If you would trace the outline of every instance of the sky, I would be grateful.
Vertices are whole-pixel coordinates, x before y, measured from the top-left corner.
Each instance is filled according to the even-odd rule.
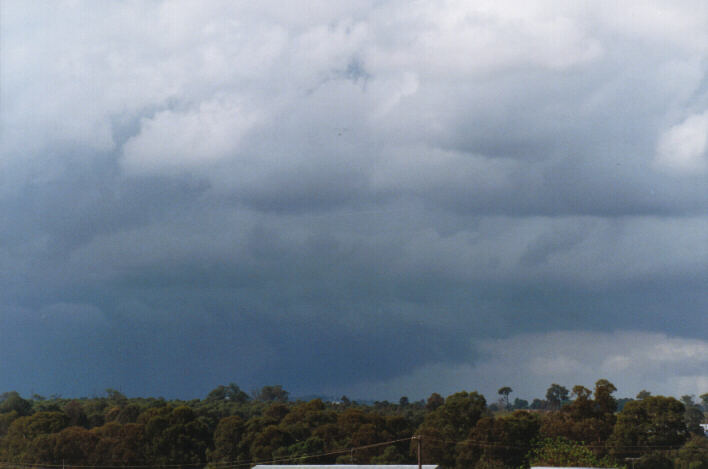
[[[218,385],[234,382],[247,391],[279,383],[295,397],[313,394],[389,400],[477,390],[493,401],[500,386],[513,387],[512,399],[542,397],[550,383],[591,386],[600,378],[610,379],[625,397],[643,390],[674,396],[708,393],[708,6],[704,1],[337,1],[5,1],[0,11],[0,391],[76,397],[100,395],[109,387],[131,396],[202,397]]]

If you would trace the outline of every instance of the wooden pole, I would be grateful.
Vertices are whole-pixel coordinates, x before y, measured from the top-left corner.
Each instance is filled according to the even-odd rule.
[[[421,438],[418,434],[415,438],[417,442],[417,451],[418,465],[418,469],[422,469],[422,440]]]

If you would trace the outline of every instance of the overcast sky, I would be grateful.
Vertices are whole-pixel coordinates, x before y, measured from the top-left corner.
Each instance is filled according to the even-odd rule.
[[[625,397],[643,390],[673,395],[708,393],[708,6],[707,2],[525,1],[141,1],[5,1],[0,12],[0,391],[91,397],[111,386],[130,396],[202,397],[219,384],[234,382],[249,391],[267,384],[281,384],[294,395],[322,394],[394,400],[477,389],[493,401],[500,386],[512,386],[515,397],[542,397],[550,383],[592,386],[598,378],[610,379]]]

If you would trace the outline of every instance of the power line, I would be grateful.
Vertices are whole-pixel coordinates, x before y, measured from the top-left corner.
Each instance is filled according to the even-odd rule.
[[[329,451],[320,453],[259,460],[254,459],[249,461],[199,462],[193,462],[173,464],[110,465],[81,465],[59,464],[28,463],[0,461],[0,467],[15,468],[48,469],[62,468],[83,469],[137,469],[160,468],[208,467],[223,469],[246,467],[251,467],[257,464],[272,464],[304,460],[344,454],[409,441],[417,440],[418,445],[424,441],[443,443],[458,446],[473,446],[481,448],[486,448],[530,450],[536,445],[532,443],[521,445],[507,444],[489,441],[475,440],[470,439],[457,441],[419,435],[415,435],[410,437]],[[580,443],[584,447],[591,449],[609,449],[633,451],[640,450],[664,450],[668,451],[679,449],[682,445],[618,445],[609,447],[604,445]]]

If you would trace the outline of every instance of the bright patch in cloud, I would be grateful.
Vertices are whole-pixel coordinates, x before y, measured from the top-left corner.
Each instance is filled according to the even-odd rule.
[[[708,167],[708,158],[706,154],[708,139],[708,113],[692,115],[681,123],[672,127],[662,134],[659,140],[655,162],[656,166],[673,172],[691,174],[697,172],[704,172]]]
[[[672,337],[662,334],[629,331],[625,332],[603,333],[572,331],[562,331],[539,334],[524,334],[500,340],[483,340],[476,344],[477,355],[467,364],[433,364],[422,367],[410,374],[386,381],[365,384],[356,389],[356,395],[372,395],[379,398],[396,399],[395,392],[401,390],[416,398],[428,397],[433,391],[446,395],[463,389],[480,391],[492,402],[496,397],[496,391],[500,386],[510,385],[519,398],[543,398],[550,383],[558,383],[569,388],[579,383],[591,389],[597,379],[607,378],[617,386],[619,397],[632,397],[644,388],[653,393],[679,396],[685,394],[702,394],[708,390],[708,341]]]
[[[237,103],[226,101],[212,101],[202,103],[199,108],[186,111],[161,111],[152,118],[142,120],[141,132],[126,143],[124,149],[123,165],[130,172],[153,172],[192,169],[232,156],[237,152],[242,138],[257,122],[259,118],[256,113],[247,111]]]

